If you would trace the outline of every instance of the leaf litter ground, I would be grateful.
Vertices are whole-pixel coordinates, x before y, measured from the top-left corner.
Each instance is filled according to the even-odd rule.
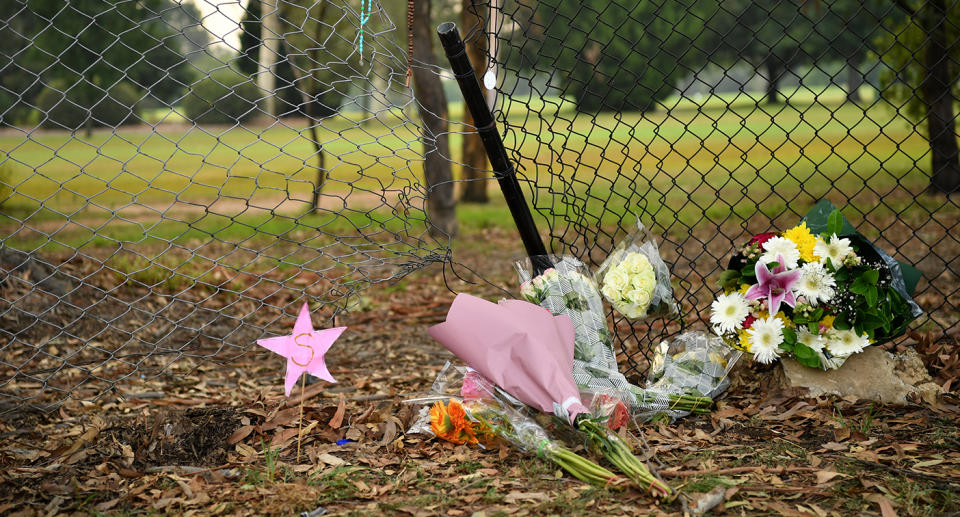
[[[403,433],[417,417],[417,408],[402,401],[428,391],[442,365],[454,358],[426,335],[426,327],[442,320],[454,295],[446,286],[496,299],[512,281],[507,253],[514,245],[512,233],[493,229],[460,253],[486,266],[483,273],[495,283],[469,286],[448,273],[418,272],[388,289],[367,291],[361,310],[337,322],[350,327],[327,355],[336,384],[316,383],[305,386],[299,457],[300,384],[289,399],[282,397],[283,360],[256,349],[224,364],[194,363],[183,357],[159,377],[126,383],[96,402],[69,402],[50,414],[26,409],[0,415],[0,515],[94,514],[287,515],[298,513],[484,516],[503,515],[657,515],[693,512],[715,503],[713,513],[729,515],[941,515],[960,512],[960,434],[956,380],[960,372],[960,345],[954,337],[926,334],[912,337],[936,382],[954,390],[935,400],[898,407],[832,397],[808,398],[803,393],[778,390],[771,369],[742,364],[734,371],[731,387],[710,415],[636,426],[628,437],[666,480],[686,494],[676,501],[657,503],[639,490],[615,491],[591,487],[562,474],[552,465],[506,446],[483,450],[441,442],[424,435]],[[566,435],[567,443],[581,454],[589,454],[575,436]]]

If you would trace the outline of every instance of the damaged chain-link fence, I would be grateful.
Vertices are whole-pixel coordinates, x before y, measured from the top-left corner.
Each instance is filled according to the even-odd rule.
[[[726,256],[745,234],[794,223],[820,198],[830,198],[868,238],[925,273],[915,298],[928,313],[920,328],[956,334],[960,308],[958,203],[951,195],[960,180],[955,123],[960,57],[960,9],[956,1],[650,1],[470,0],[387,2],[364,0],[124,0],[116,2],[12,0],[0,8],[0,410],[100,397],[123,379],[160,374],[178,359],[226,359],[248,350],[258,338],[280,331],[304,300],[330,320],[357,303],[359,293],[436,263],[455,263],[455,182],[467,201],[498,203],[481,147],[468,125],[434,35],[437,22],[457,21],[549,251],[597,265],[638,217],[659,236],[684,310],[682,321],[633,326],[612,314],[626,376],[643,374],[649,345],[703,320]]]

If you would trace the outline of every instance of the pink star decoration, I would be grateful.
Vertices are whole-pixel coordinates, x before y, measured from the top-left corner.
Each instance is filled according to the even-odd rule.
[[[313,329],[308,305],[304,303],[296,321],[291,335],[269,338],[258,340],[257,344],[287,358],[285,382],[285,394],[289,397],[293,387],[304,372],[332,383],[336,382],[328,370],[323,356],[347,327],[339,327],[317,331]]]
[[[778,313],[781,302],[794,308],[796,301],[792,289],[795,283],[799,280],[800,274],[799,270],[788,271],[783,264],[784,260],[782,255],[777,255],[778,265],[771,271],[766,264],[759,261],[755,264],[755,272],[758,283],[750,287],[745,296],[746,300],[768,299],[769,311],[770,316]]]

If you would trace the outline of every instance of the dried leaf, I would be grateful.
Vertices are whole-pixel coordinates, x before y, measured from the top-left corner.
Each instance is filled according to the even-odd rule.
[[[337,409],[334,415],[331,419],[328,424],[331,428],[335,429],[339,429],[341,427],[345,413],[345,397],[341,393],[339,404]]]
[[[878,504],[882,517],[898,517],[898,515],[889,499],[883,495],[875,493],[866,496],[865,499]]]
[[[292,408],[283,410],[276,413],[268,420],[261,425],[261,430],[265,432],[294,423],[299,418],[300,412],[300,407],[294,407]]]
[[[383,435],[380,441],[380,445],[386,445],[392,442],[396,438],[397,434],[397,426],[396,422],[392,418],[383,424],[385,426],[384,430]]]
[[[520,501],[526,500],[544,502],[552,499],[544,492],[523,492],[515,491],[507,494],[504,499],[508,504],[516,504]]]
[[[335,466],[344,465],[345,461],[331,454],[327,453],[322,453],[317,456],[318,460],[328,465]]]
[[[844,474],[838,472],[827,470],[820,470],[815,473],[817,481],[817,484],[823,484],[828,482],[834,478],[838,476],[843,476]]]
[[[234,432],[227,440],[227,444],[233,445],[239,442],[251,434],[254,429],[254,427],[250,425],[246,425],[241,427]]]

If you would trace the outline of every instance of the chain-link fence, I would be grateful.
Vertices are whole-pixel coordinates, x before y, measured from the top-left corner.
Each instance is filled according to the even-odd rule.
[[[0,396],[2,408],[54,404],[67,398],[95,399],[124,378],[157,374],[181,358],[224,358],[246,351],[258,338],[281,330],[305,300],[330,319],[356,303],[358,292],[435,263],[454,262],[449,235],[456,231],[454,181],[461,182],[464,199],[484,201],[490,176],[476,132],[462,131],[463,114],[434,38],[437,21],[459,20],[471,59],[489,88],[488,98],[550,249],[597,264],[638,217],[659,234],[685,310],[683,326],[703,318],[729,250],[749,233],[794,223],[817,199],[830,198],[869,237],[925,273],[916,298],[928,313],[920,327],[955,333],[960,306],[958,207],[954,192],[960,177],[955,122],[960,61],[960,7],[956,1],[707,1],[415,0],[406,3],[363,0],[167,0],[95,1],[13,0],[0,5]],[[615,318],[627,376],[642,373],[647,345],[679,330],[680,324],[662,321],[639,327]]]

